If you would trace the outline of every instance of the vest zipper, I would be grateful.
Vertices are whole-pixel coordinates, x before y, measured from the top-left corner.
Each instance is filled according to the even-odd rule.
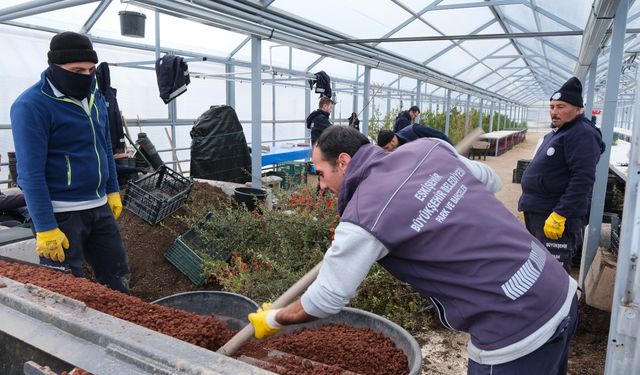
[[[84,112],[88,116],[92,131],[93,137],[93,144],[95,153],[97,158],[98,168],[98,184],[96,188],[96,194],[97,198],[100,198],[99,189],[102,180],[101,171],[101,163],[99,153],[97,149],[97,140],[95,128],[91,115],[92,108],[95,108],[97,117],[99,117],[99,112],[97,107],[94,102],[95,96],[93,92],[88,102],[89,111],[86,110],[82,105],[75,101],[65,97],[61,98],[56,97],[48,94],[42,90],[41,91],[43,94],[53,99],[60,101],[71,103],[80,107]]]

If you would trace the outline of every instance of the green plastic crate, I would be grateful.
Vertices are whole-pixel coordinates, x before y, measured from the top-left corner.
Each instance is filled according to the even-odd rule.
[[[284,189],[288,189],[299,186],[301,184],[306,182],[307,177],[307,173],[309,166],[309,162],[299,161],[296,161],[287,163],[277,164],[274,169],[277,175],[283,178],[282,186]]]
[[[203,276],[204,266],[202,257],[198,256],[198,252],[206,252],[213,255],[213,258],[227,261],[231,254],[226,252],[211,252],[211,245],[201,238],[198,233],[198,227],[203,225],[206,221],[216,217],[210,211],[201,222],[178,237],[165,253],[165,258],[182,272],[195,284],[201,286],[207,281]]]

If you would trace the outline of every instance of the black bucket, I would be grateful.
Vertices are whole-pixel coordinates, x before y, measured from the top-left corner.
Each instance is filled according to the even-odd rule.
[[[248,211],[252,211],[256,209],[257,203],[259,201],[265,201],[267,193],[265,189],[261,189],[246,187],[239,187],[234,190],[234,197],[236,201],[240,204],[244,204]]]
[[[219,291],[195,291],[191,292],[179,293],[159,299],[151,303],[162,305],[162,306],[175,308],[205,316],[213,316],[217,319],[226,323],[229,330],[240,330],[249,323],[247,318],[248,314],[256,311],[259,306],[252,300],[239,294]]]
[[[121,35],[131,37],[144,38],[145,34],[145,25],[146,15],[142,13],[130,11],[119,11]]]

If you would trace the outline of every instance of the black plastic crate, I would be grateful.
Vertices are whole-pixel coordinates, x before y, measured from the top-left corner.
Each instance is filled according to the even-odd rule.
[[[153,173],[134,181],[129,181],[124,198],[124,206],[139,217],[151,224],[157,224],[172,213],[179,209],[185,203],[192,188],[192,180],[183,176],[164,165]]]

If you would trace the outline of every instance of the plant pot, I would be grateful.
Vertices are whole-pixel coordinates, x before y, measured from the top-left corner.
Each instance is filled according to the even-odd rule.
[[[142,13],[130,11],[119,11],[121,35],[131,37],[144,38],[145,34],[145,25],[146,15]]]
[[[240,204],[246,206],[247,210],[252,211],[256,209],[257,203],[259,201],[265,201],[267,193],[265,189],[261,189],[246,187],[239,187],[234,190],[234,197],[236,201]]]

